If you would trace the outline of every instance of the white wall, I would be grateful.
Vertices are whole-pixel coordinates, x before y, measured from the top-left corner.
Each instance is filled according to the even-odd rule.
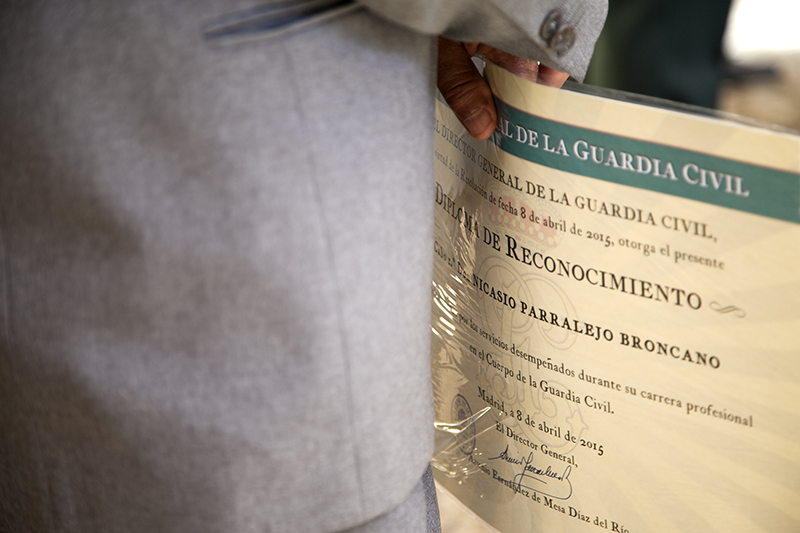
[[[728,22],[724,43],[726,53],[732,60],[744,62],[751,61],[761,56],[790,51],[800,51],[800,0],[734,0]]]

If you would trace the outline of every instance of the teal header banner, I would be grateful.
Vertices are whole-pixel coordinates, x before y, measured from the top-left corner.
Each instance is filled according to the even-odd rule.
[[[567,172],[630,186],[664,193],[800,224],[800,174],[777,170],[710,155],[573,126],[528,114],[495,99],[498,112],[498,126],[491,139],[499,148],[522,159]]]

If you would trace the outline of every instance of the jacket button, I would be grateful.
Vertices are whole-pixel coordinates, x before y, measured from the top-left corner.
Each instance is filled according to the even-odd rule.
[[[572,48],[576,41],[577,36],[574,28],[567,24],[566,26],[560,27],[552,37],[549,43],[550,46],[560,57],[566,53]]]
[[[556,34],[562,21],[562,16],[560,12],[556,11],[551,11],[545,19],[540,29],[540,35],[542,39],[549,43]]]

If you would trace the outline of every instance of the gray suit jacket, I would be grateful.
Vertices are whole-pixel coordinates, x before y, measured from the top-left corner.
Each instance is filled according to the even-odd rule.
[[[489,1],[365,0],[366,9],[331,3],[272,20],[247,0],[148,1],[75,0],[67,3],[9,0],[0,7],[0,414],[0,531],[224,531],[319,532],[346,529],[389,512],[407,497],[427,466],[432,448],[432,412],[428,356],[432,214],[432,116],[435,33],[491,43],[582,75],[605,13],[604,0]],[[553,8],[560,8],[579,35],[572,49],[560,57],[540,35],[541,22]],[[273,37],[224,45],[232,26],[240,37]]]

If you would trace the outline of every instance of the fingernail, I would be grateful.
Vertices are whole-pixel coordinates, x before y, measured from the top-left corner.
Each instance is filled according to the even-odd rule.
[[[475,137],[483,133],[486,129],[493,121],[492,116],[486,108],[481,108],[481,109],[465,119],[464,119],[463,123],[471,135]]]

